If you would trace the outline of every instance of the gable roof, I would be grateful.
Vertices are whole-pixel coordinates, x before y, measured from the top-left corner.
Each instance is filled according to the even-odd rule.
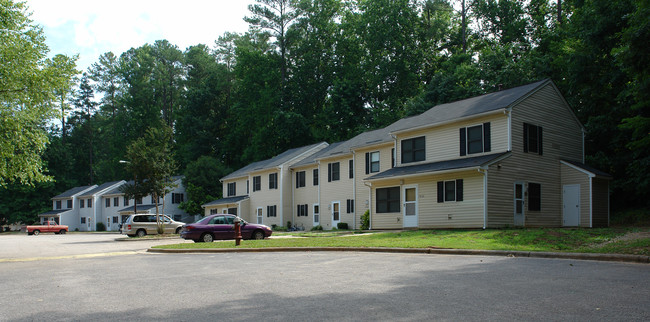
[[[78,194],[86,191],[95,187],[97,186],[95,185],[89,185],[87,186],[74,187],[58,195],[53,197],[52,199],[57,199],[70,198]]]
[[[88,191],[79,196],[81,197],[89,197],[101,192],[109,188],[122,182],[124,181],[122,180],[118,181],[107,182]]]
[[[603,171],[597,169],[589,166],[585,164],[575,161],[568,160],[562,159],[561,162],[562,163],[566,164],[580,171],[593,177],[596,177],[606,179],[613,179],[612,175]]]
[[[260,161],[252,163],[229,174],[221,179],[222,181],[224,180],[247,176],[248,172],[254,172],[274,168],[279,166],[285,163],[289,162],[312,149],[316,148],[320,145],[327,145],[326,141],[318,143],[288,150],[270,159]]]
[[[482,95],[444,104],[437,105],[417,116],[409,118],[408,120],[391,132],[398,132],[431,126],[471,116],[492,112],[511,107],[538,89],[547,84],[553,82],[549,79],[545,79],[537,82],[500,91]]]
[[[510,152],[501,152],[492,154],[466,158],[441,161],[429,163],[407,166],[395,167],[367,178],[365,180],[371,181],[372,180],[403,177],[443,171],[457,170],[482,167],[498,160],[502,160],[510,155]]]

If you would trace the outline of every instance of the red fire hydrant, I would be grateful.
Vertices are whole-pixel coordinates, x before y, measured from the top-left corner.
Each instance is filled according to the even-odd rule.
[[[241,241],[242,237],[241,232],[241,228],[240,224],[241,222],[241,218],[238,216],[236,216],[234,220],[235,238],[236,242],[236,246],[240,246]]]

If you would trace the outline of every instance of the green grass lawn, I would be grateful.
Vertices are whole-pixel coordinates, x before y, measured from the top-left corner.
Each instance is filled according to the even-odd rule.
[[[585,229],[512,229],[464,230],[425,230],[394,232],[377,232],[369,234],[356,234],[350,231],[345,232],[339,231],[291,233],[302,238],[269,239],[257,241],[253,240],[243,240],[241,247],[252,248],[275,247],[380,247],[403,248],[438,248],[535,251],[612,253],[627,254],[650,255],[650,238],[639,239],[634,241],[609,242],[632,231],[649,231],[648,227],[644,229],[624,227],[622,228]],[[155,248],[178,249],[207,248],[234,248],[234,241],[207,243],[190,243],[160,246]]]

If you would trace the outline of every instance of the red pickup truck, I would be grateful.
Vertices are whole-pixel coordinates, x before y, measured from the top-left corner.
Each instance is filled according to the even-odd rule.
[[[45,224],[41,225],[37,225],[27,226],[26,229],[28,235],[38,235],[43,232],[53,232],[56,234],[65,234],[68,230],[68,225],[59,225],[53,221],[49,221]]]

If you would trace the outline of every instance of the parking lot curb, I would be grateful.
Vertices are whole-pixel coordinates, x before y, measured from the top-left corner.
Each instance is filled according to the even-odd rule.
[[[253,253],[276,252],[370,252],[393,253],[430,254],[455,255],[468,255],[493,256],[543,258],[571,259],[580,260],[611,261],[619,262],[650,263],[650,256],[638,255],[614,254],[582,253],[529,252],[525,251],[455,249],[425,248],[408,248],[350,247],[270,247],[268,248],[222,248],[200,249],[170,249],[150,248],[146,251],[154,253]]]

